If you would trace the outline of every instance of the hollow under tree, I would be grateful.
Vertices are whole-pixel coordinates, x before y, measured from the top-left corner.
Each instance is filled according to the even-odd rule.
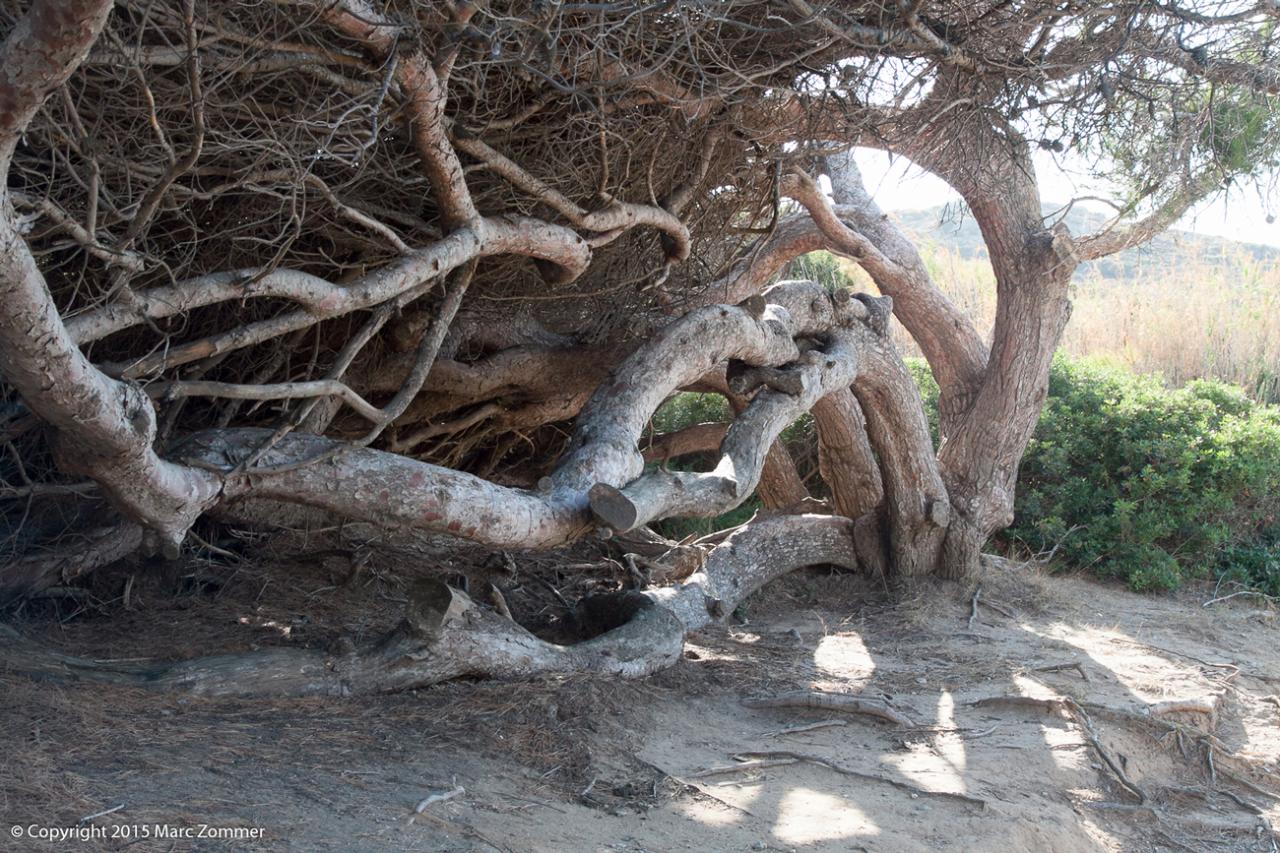
[[[778,513],[745,526],[699,557],[682,584],[585,602],[606,633],[576,647],[551,646],[439,584],[426,584],[396,635],[340,660],[283,653],[95,675],[212,690],[379,691],[456,676],[590,668],[639,674],[673,660],[683,632],[718,617],[770,578],[799,566],[827,562],[899,576],[964,575],[990,535],[1011,523],[1016,472],[1046,394],[1049,363],[1069,314],[1068,283],[1078,263],[1139,245],[1231,182],[1268,173],[1276,140],[1275,4],[1202,0],[1108,3],[747,0],[590,3],[293,1],[206,5],[193,0],[0,2],[0,170],[6,177],[0,220],[0,372],[6,397],[3,504],[10,557],[0,571],[0,599],[11,601],[140,549],[175,556],[200,517],[268,524],[343,517],[395,532],[439,532],[498,547],[554,547],[592,533],[627,534],[669,516],[722,514],[757,492],[774,509],[811,505],[778,435],[803,413],[813,412],[830,515]],[[887,150],[948,182],[980,226],[997,280],[998,308],[989,340],[934,282],[914,244],[865,192],[850,152],[858,146]],[[1033,152],[1069,156],[1125,187],[1114,221],[1097,234],[1073,235],[1042,207]],[[720,392],[732,402],[733,421],[681,435],[645,437],[653,412],[681,388]],[[831,293],[810,282],[775,282],[790,260],[821,247],[859,263],[883,296]],[[915,338],[940,387],[940,444],[935,450],[916,387],[887,336],[891,315]],[[704,474],[645,467],[644,442],[652,459],[718,447],[719,464]],[[29,662],[49,656],[13,640]]]

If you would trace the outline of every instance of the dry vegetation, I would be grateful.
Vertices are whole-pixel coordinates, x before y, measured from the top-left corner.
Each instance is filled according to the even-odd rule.
[[[1117,279],[1086,270],[1073,284],[1071,318],[1064,333],[1060,349],[1072,356],[1101,357],[1139,373],[1159,373],[1175,388],[1200,377],[1236,383],[1261,402],[1280,402],[1280,266],[1274,261],[1258,259],[1239,249],[1208,261],[1182,256],[1175,259],[1154,259],[1131,278]],[[924,244],[921,253],[939,287],[988,335],[996,312],[996,282],[989,261],[964,256],[947,246]],[[836,259],[841,272],[859,289],[874,289],[874,284],[852,261]],[[895,323],[895,342],[904,353],[919,354],[903,327]]]
[[[1131,282],[1117,282],[1096,277],[1087,278],[1076,286],[1073,316],[1064,336],[1063,348],[1073,355],[1103,355],[1138,372],[1161,372],[1171,384],[1180,385],[1194,378],[1215,378],[1240,385],[1257,398],[1267,402],[1280,402],[1280,266],[1259,263],[1241,253],[1223,263],[1204,263],[1193,266],[1180,265],[1175,272],[1147,273]]]

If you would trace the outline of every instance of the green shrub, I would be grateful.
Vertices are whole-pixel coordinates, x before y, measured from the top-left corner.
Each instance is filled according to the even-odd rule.
[[[1096,360],[1058,358],[1052,368],[1048,401],[1020,470],[1016,519],[1009,533],[1037,552],[1056,546],[1066,562],[1124,580],[1136,590],[1174,589],[1185,579],[1217,571],[1274,583],[1276,550],[1260,544],[1262,532],[1275,523],[1280,485],[1280,410],[1254,403],[1239,388],[1201,379],[1175,391],[1165,388],[1158,376],[1137,375]]]
[[[922,358],[908,358],[904,361],[918,388],[929,425],[931,437],[936,450],[939,441],[938,404],[940,389],[926,361]]]
[[[1230,545],[1221,553],[1216,569],[1218,574],[1223,580],[1235,582],[1260,591],[1268,595],[1280,597],[1280,525],[1265,530],[1254,542]]]
[[[799,279],[817,282],[829,291],[853,288],[853,280],[843,271],[840,259],[828,251],[818,250],[801,256],[792,261],[785,270],[784,277],[790,279]]]
[[[1241,388],[1216,381],[1196,380],[1177,390],[1167,389],[1158,375],[1139,375],[1102,361],[1058,356],[1052,365],[1048,399],[1020,471],[1015,523],[1004,537],[1039,553],[1055,548],[1064,564],[1087,568],[1105,577],[1119,578],[1138,590],[1173,589],[1187,579],[1211,574],[1280,596],[1280,409],[1255,402]],[[728,419],[730,413],[723,398],[709,394],[677,394],[655,415],[654,428],[661,433],[701,422]],[[659,526],[668,537],[708,533],[746,520],[760,506],[754,497],[740,508],[714,519],[670,519]],[[813,424],[807,415],[782,434],[805,478],[815,464]],[[917,383],[936,444],[938,387],[923,359],[906,360]],[[705,468],[710,459],[679,460],[688,468]],[[809,484],[817,493],[822,485],[813,477]]]

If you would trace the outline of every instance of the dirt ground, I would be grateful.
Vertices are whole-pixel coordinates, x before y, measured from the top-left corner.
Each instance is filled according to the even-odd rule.
[[[1280,621],[1276,612],[1233,600],[1204,609],[1195,597],[1154,598],[992,559],[974,585],[928,587],[894,598],[863,578],[814,570],[786,578],[754,597],[731,626],[694,635],[679,666],[641,682],[580,678],[515,684],[459,683],[374,700],[218,701],[97,685],[48,683],[0,672],[0,849],[37,850],[640,851],[1017,851],[1280,850],[1273,828],[1280,819]],[[104,577],[94,599],[29,606],[9,622],[25,634],[94,659],[172,656],[374,635],[398,619],[406,572],[304,548],[273,566],[209,563],[183,574]],[[742,700],[798,690],[832,692],[876,700],[908,719],[898,723],[827,708],[750,709]],[[97,833],[100,837],[57,841],[27,838],[32,826]],[[202,827],[262,836],[234,841],[172,837]],[[425,797],[452,791],[454,796],[413,811]]]

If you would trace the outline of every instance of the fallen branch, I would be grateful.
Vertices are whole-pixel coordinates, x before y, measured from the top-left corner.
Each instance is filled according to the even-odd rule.
[[[1092,681],[1081,664],[1076,662],[1070,662],[1050,665],[1033,669],[1032,672],[1043,673],[1047,673],[1060,672],[1068,670],[1075,670],[1085,682]]]

